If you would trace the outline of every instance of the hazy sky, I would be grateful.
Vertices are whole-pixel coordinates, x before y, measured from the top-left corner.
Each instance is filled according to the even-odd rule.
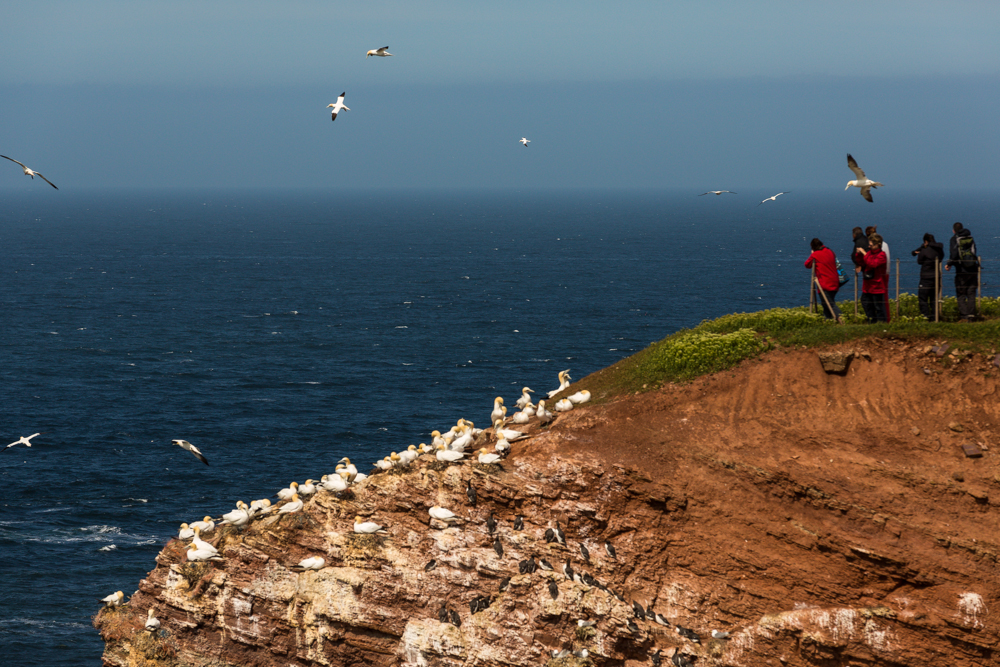
[[[680,187],[703,188],[838,186],[852,178],[843,155],[850,151],[871,176],[899,188],[953,185],[994,188],[1000,176],[997,111],[1000,94],[1000,3],[992,2],[591,2],[191,2],[41,0],[6,4],[0,26],[0,151],[45,173],[62,188],[227,186],[268,187]],[[0,190],[36,187],[9,162],[0,172]],[[343,90],[349,107],[333,124],[324,108]],[[364,59],[366,50],[386,45],[395,57]],[[516,142],[522,135],[533,141],[527,149]]]

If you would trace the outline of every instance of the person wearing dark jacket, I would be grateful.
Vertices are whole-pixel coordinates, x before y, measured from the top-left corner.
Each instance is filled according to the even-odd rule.
[[[869,243],[867,237],[861,227],[856,227],[852,229],[853,237],[853,241],[854,245],[851,256],[852,261],[855,265],[855,274],[861,273],[861,268],[863,264],[863,254],[858,251],[861,250],[867,251],[869,248]]]
[[[888,289],[886,273],[887,262],[885,253],[882,249],[882,237],[876,233],[869,238],[870,250],[858,250],[862,257],[862,269],[865,277],[863,282],[862,305],[869,323],[882,322],[888,322],[888,316],[886,302],[886,296]]]
[[[926,233],[923,238],[923,245],[912,252],[920,266],[920,277],[918,289],[918,295],[920,310],[923,316],[929,321],[935,321],[937,298],[938,263],[944,259],[943,244],[937,242],[932,234]]]
[[[975,300],[977,289],[979,264],[977,250],[970,231],[964,227],[957,230],[952,240],[951,251],[945,270],[950,270],[953,265],[956,269],[955,282],[955,287],[960,317],[960,321],[970,322],[976,317],[976,304]],[[972,254],[973,259],[962,258],[963,248]],[[962,223],[955,223],[957,227]]]

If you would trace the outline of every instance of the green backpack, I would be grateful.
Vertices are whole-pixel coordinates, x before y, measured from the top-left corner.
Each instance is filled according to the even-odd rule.
[[[961,263],[961,267],[966,271],[975,271],[978,267],[978,259],[974,251],[975,246],[973,238],[969,236],[957,238],[957,246],[959,259]]]

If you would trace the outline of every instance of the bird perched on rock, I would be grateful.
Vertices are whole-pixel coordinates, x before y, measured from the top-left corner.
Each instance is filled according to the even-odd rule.
[[[124,595],[122,591],[118,591],[101,599],[101,602],[104,602],[106,607],[116,607],[121,606],[124,602]]]
[[[616,551],[614,547],[607,539],[604,543],[604,546],[607,553],[612,559],[617,559]]]
[[[511,579],[510,577],[506,577],[501,580],[498,590],[501,593],[505,592],[509,587]]]
[[[596,622],[591,620],[577,619],[577,626],[582,628],[587,627],[592,627],[596,625]]]
[[[354,532],[361,534],[388,534],[381,525],[371,521],[365,522],[361,516],[356,516],[354,526]]]
[[[459,614],[454,610],[450,610],[451,623],[457,627],[461,627],[461,619]]]
[[[519,562],[519,572],[522,574],[526,574],[533,573],[537,570],[537,566],[532,555],[529,559],[523,560]]]
[[[561,659],[567,657],[572,653],[567,649],[558,650],[552,649],[551,654],[552,658],[557,659]]]
[[[632,605],[635,618],[642,620],[645,620],[646,614],[644,608],[639,604],[633,600]]]
[[[153,608],[149,608],[147,618],[144,625],[145,631],[154,633],[160,629],[161,625],[160,621],[154,615],[155,611]]]
[[[430,560],[425,566],[424,570],[426,571],[430,571],[436,568],[438,562],[434,559]]]
[[[560,386],[556,389],[548,392],[548,398],[551,398],[565,389],[569,387],[571,383],[571,379],[569,375],[569,369],[567,369],[558,373],[558,378],[560,382]]]
[[[533,390],[526,386],[522,388],[522,394],[515,404],[515,405],[519,410],[522,409],[531,402],[531,398],[529,394],[534,393]]]
[[[589,551],[585,545],[581,542],[580,547],[581,553],[585,561],[590,562],[590,556]]]
[[[564,546],[566,545],[566,539],[564,531],[562,530],[561,525],[558,520],[556,523],[555,532],[554,530],[556,540],[558,543]]]
[[[523,516],[517,515],[513,523],[513,530],[518,531],[523,530]]]
[[[689,657],[681,653],[679,649],[675,648],[671,648],[669,651],[669,656],[673,665],[676,667],[692,667],[693,663]]]
[[[632,619],[627,619],[626,625],[630,632],[637,633],[641,630],[639,628]]]
[[[731,633],[713,629],[711,633],[712,638],[719,640],[726,640],[731,637]]]
[[[563,567],[563,572],[568,580],[574,580],[574,572],[569,561],[567,560]]]
[[[556,542],[555,532],[553,528],[550,527],[546,529],[544,535],[544,539],[546,543],[551,543]]]
[[[544,559],[539,559],[539,565],[543,570],[548,571],[553,571],[554,569],[552,565],[548,561]]]
[[[660,667],[662,659],[661,658],[661,649],[658,648],[651,656],[651,660],[653,667]]]
[[[496,530],[497,524],[495,517],[495,515],[491,512],[486,521],[487,530],[490,535],[494,534]]]
[[[475,507],[477,502],[477,495],[476,491],[471,482],[471,478],[467,481],[466,494],[470,505]]]
[[[445,508],[438,506],[432,506],[429,510],[429,514],[431,518],[436,519],[444,523],[449,524],[460,522],[462,519],[458,517],[451,511]]]
[[[550,595],[553,600],[558,598],[559,592],[558,586],[555,581],[550,579],[548,585],[548,590],[549,588]]]
[[[690,629],[677,625],[676,628],[677,633],[684,638],[689,640],[696,644],[701,642],[696,632]]]
[[[493,542],[493,548],[496,553],[498,557],[502,558],[504,555],[504,549],[502,544],[500,540],[498,535]]]
[[[326,560],[320,556],[316,556],[301,560],[298,564],[290,567],[291,571],[301,572],[307,570],[319,570],[326,566]]]
[[[439,610],[438,615],[438,619],[440,623],[444,624],[450,622],[450,615],[449,611],[446,606],[442,606]]]

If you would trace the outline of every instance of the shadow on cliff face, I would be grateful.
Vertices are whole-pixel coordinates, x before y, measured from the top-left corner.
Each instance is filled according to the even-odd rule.
[[[197,596],[178,573],[181,566],[169,544],[129,605],[140,611],[153,605],[177,646],[178,660],[233,665],[298,664],[504,665],[548,662],[554,649],[587,650],[593,665],[647,665],[654,650],[679,649],[680,659],[708,665],[909,665],[935,662],[962,667],[992,664],[999,631],[989,611],[998,601],[996,505],[1000,504],[995,448],[1000,426],[997,371],[986,358],[959,354],[943,359],[906,343],[881,340],[852,345],[858,354],[843,376],[825,374],[814,351],[784,349],[715,376],[565,413],[550,428],[524,427],[533,437],[515,444],[501,471],[489,476],[466,465],[437,466],[424,456],[401,474],[373,476],[343,500],[322,492],[305,504],[303,526],[283,530],[265,520],[225,539],[223,557]],[[126,666],[134,635],[114,629],[103,613],[95,620],[107,642],[106,663]],[[378,520],[390,533],[376,544],[359,544],[350,523],[357,514]],[[427,509],[435,504],[450,509],[464,520],[454,527],[432,522]],[[329,565],[318,571],[291,573],[288,565],[321,554]],[[976,442],[983,456],[968,459],[960,446]],[[464,491],[473,479],[479,500],[472,508]],[[564,530],[565,542],[546,540],[546,529]],[[443,606],[455,611],[458,623],[438,619]],[[728,630],[727,640],[711,639],[710,629]],[[595,621],[581,636],[578,619]]]

